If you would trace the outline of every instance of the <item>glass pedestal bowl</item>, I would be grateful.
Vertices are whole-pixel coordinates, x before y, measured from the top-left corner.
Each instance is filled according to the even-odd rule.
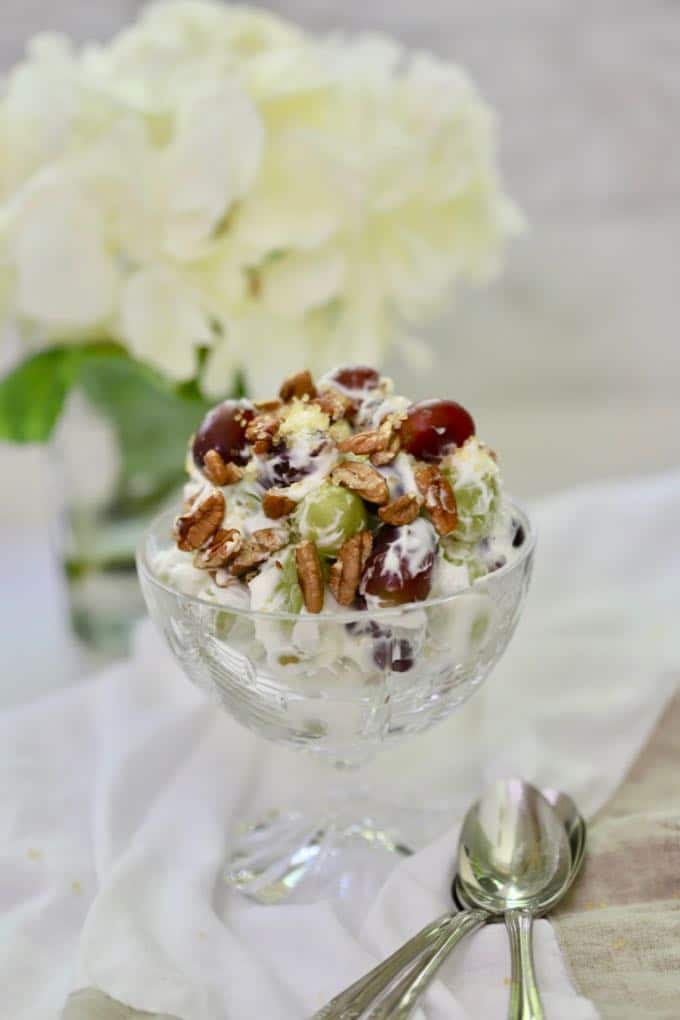
[[[219,604],[174,590],[163,578],[159,555],[170,547],[174,510],[160,515],[149,528],[138,550],[138,573],[148,609],[186,675],[246,727],[267,739],[309,752],[337,768],[348,779],[381,748],[444,721],[482,683],[505,650],[517,624],[528,587],[534,548],[534,532],[525,514],[517,507],[511,508],[526,536],[516,559],[457,594],[395,608],[300,615],[255,611]],[[350,794],[333,798],[330,769],[322,806],[312,810],[272,811],[265,818],[241,823],[231,835],[231,851],[226,870],[227,881],[260,902],[278,902],[294,893],[298,903],[327,893],[331,877],[346,874],[363,852],[409,853],[399,833],[380,819],[380,808]]]

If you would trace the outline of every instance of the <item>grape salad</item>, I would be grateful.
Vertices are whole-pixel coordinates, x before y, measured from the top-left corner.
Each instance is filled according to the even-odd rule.
[[[156,570],[171,587],[214,603],[265,613],[312,615],[357,611],[354,628],[361,634],[361,612],[413,604],[461,592],[516,559],[526,536],[505,501],[496,454],[477,436],[474,420],[466,409],[450,398],[415,402],[394,392],[392,381],[366,365],[335,368],[316,383],[305,370],[285,380],[277,397],[267,401],[225,400],[208,413],[189,443],[184,509],[175,521],[173,546],[159,554]],[[380,635],[372,634],[373,644],[380,649]]]

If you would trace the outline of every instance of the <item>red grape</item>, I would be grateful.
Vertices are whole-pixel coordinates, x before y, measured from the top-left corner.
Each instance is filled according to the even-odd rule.
[[[409,410],[400,432],[402,447],[418,459],[429,462],[436,461],[446,454],[451,447],[460,446],[471,436],[475,434],[475,424],[470,414],[458,403],[448,400],[430,400],[413,405]]]
[[[372,390],[377,388],[380,382],[380,374],[374,369],[367,366],[345,366],[335,370],[330,378],[330,382],[335,382],[345,389],[353,392],[357,391]]]
[[[216,450],[226,463],[245,464],[249,458],[249,452],[245,437],[245,429],[254,416],[254,410],[248,401],[226,400],[209,411],[199,427],[194,438],[192,452],[196,465],[202,468],[205,456],[211,450]]]
[[[410,524],[401,526],[381,525],[375,533],[372,551],[365,568],[360,587],[361,593],[376,598],[384,605],[397,605],[425,600],[430,593],[437,540],[432,526],[422,517]]]
[[[289,487],[311,473],[319,466],[317,458],[328,450],[328,444],[321,440],[316,447],[309,451],[301,451],[284,443],[280,442],[273,447],[268,458],[258,463],[258,481],[267,489],[274,487]]]

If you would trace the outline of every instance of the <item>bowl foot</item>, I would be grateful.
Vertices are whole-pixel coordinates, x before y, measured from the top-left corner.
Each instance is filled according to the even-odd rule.
[[[308,903],[324,898],[350,895],[350,885],[355,895],[357,884],[366,884],[386,875],[395,863],[395,856],[409,856],[413,851],[401,842],[396,834],[366,817],[352,823],[337,816],[315,817],[298,812],[273,811],[259,821],[240,825],[234,833],[225,875],[228,885],[261,904],[276,904],[285,901]]]

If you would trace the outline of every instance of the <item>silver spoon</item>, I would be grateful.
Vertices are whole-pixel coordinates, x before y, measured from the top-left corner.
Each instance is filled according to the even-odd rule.
[[[391,986],[401,972],[411,965],[404,978],[393,987],[387,998],[382,998],[378,1007],[370,1015],[373,1020],[385,1016],[405,1018],[409,1015],[419,996],[423,993],[450,952],[464,935],[478,928],[493,916],[485,910],[469,909],[457,914],[446,914],[425,927],[391,956],[328,1003],[312,1020],[353,1020],[362,1016],[374,1001]],[[555,898],[554,903],[545,906],[546,911],[559,900],[573,882],[583,861],[586,831],[585,824],[571,798],[556,791],[546,790],[543,795],[556,811],[563,826],[570,850],[571,868],[564,888]],[[454,884],[456,895],[464,907],[470,906],[457,880]]]
[[[465,917],[472,908],[483,912],[484,920],[504,915],[510,938],[512,958],[510,1020],[542,1020],[543,1014],[533,972],[531,945],[531,927],[533,915],[549,909],[564,893],[571,879],[572,853],[564,822],[557,811],[537,789],[520,780],[505,780],[494,784],[468,812],[464,820],[458,848],[458,870],[454,887],[466,909],[460,917]],[[368,1015],[368,1020],[406,1020],[457,940],[443,937],[388,993]],[[566,801],[559,806],[566,811]]]

